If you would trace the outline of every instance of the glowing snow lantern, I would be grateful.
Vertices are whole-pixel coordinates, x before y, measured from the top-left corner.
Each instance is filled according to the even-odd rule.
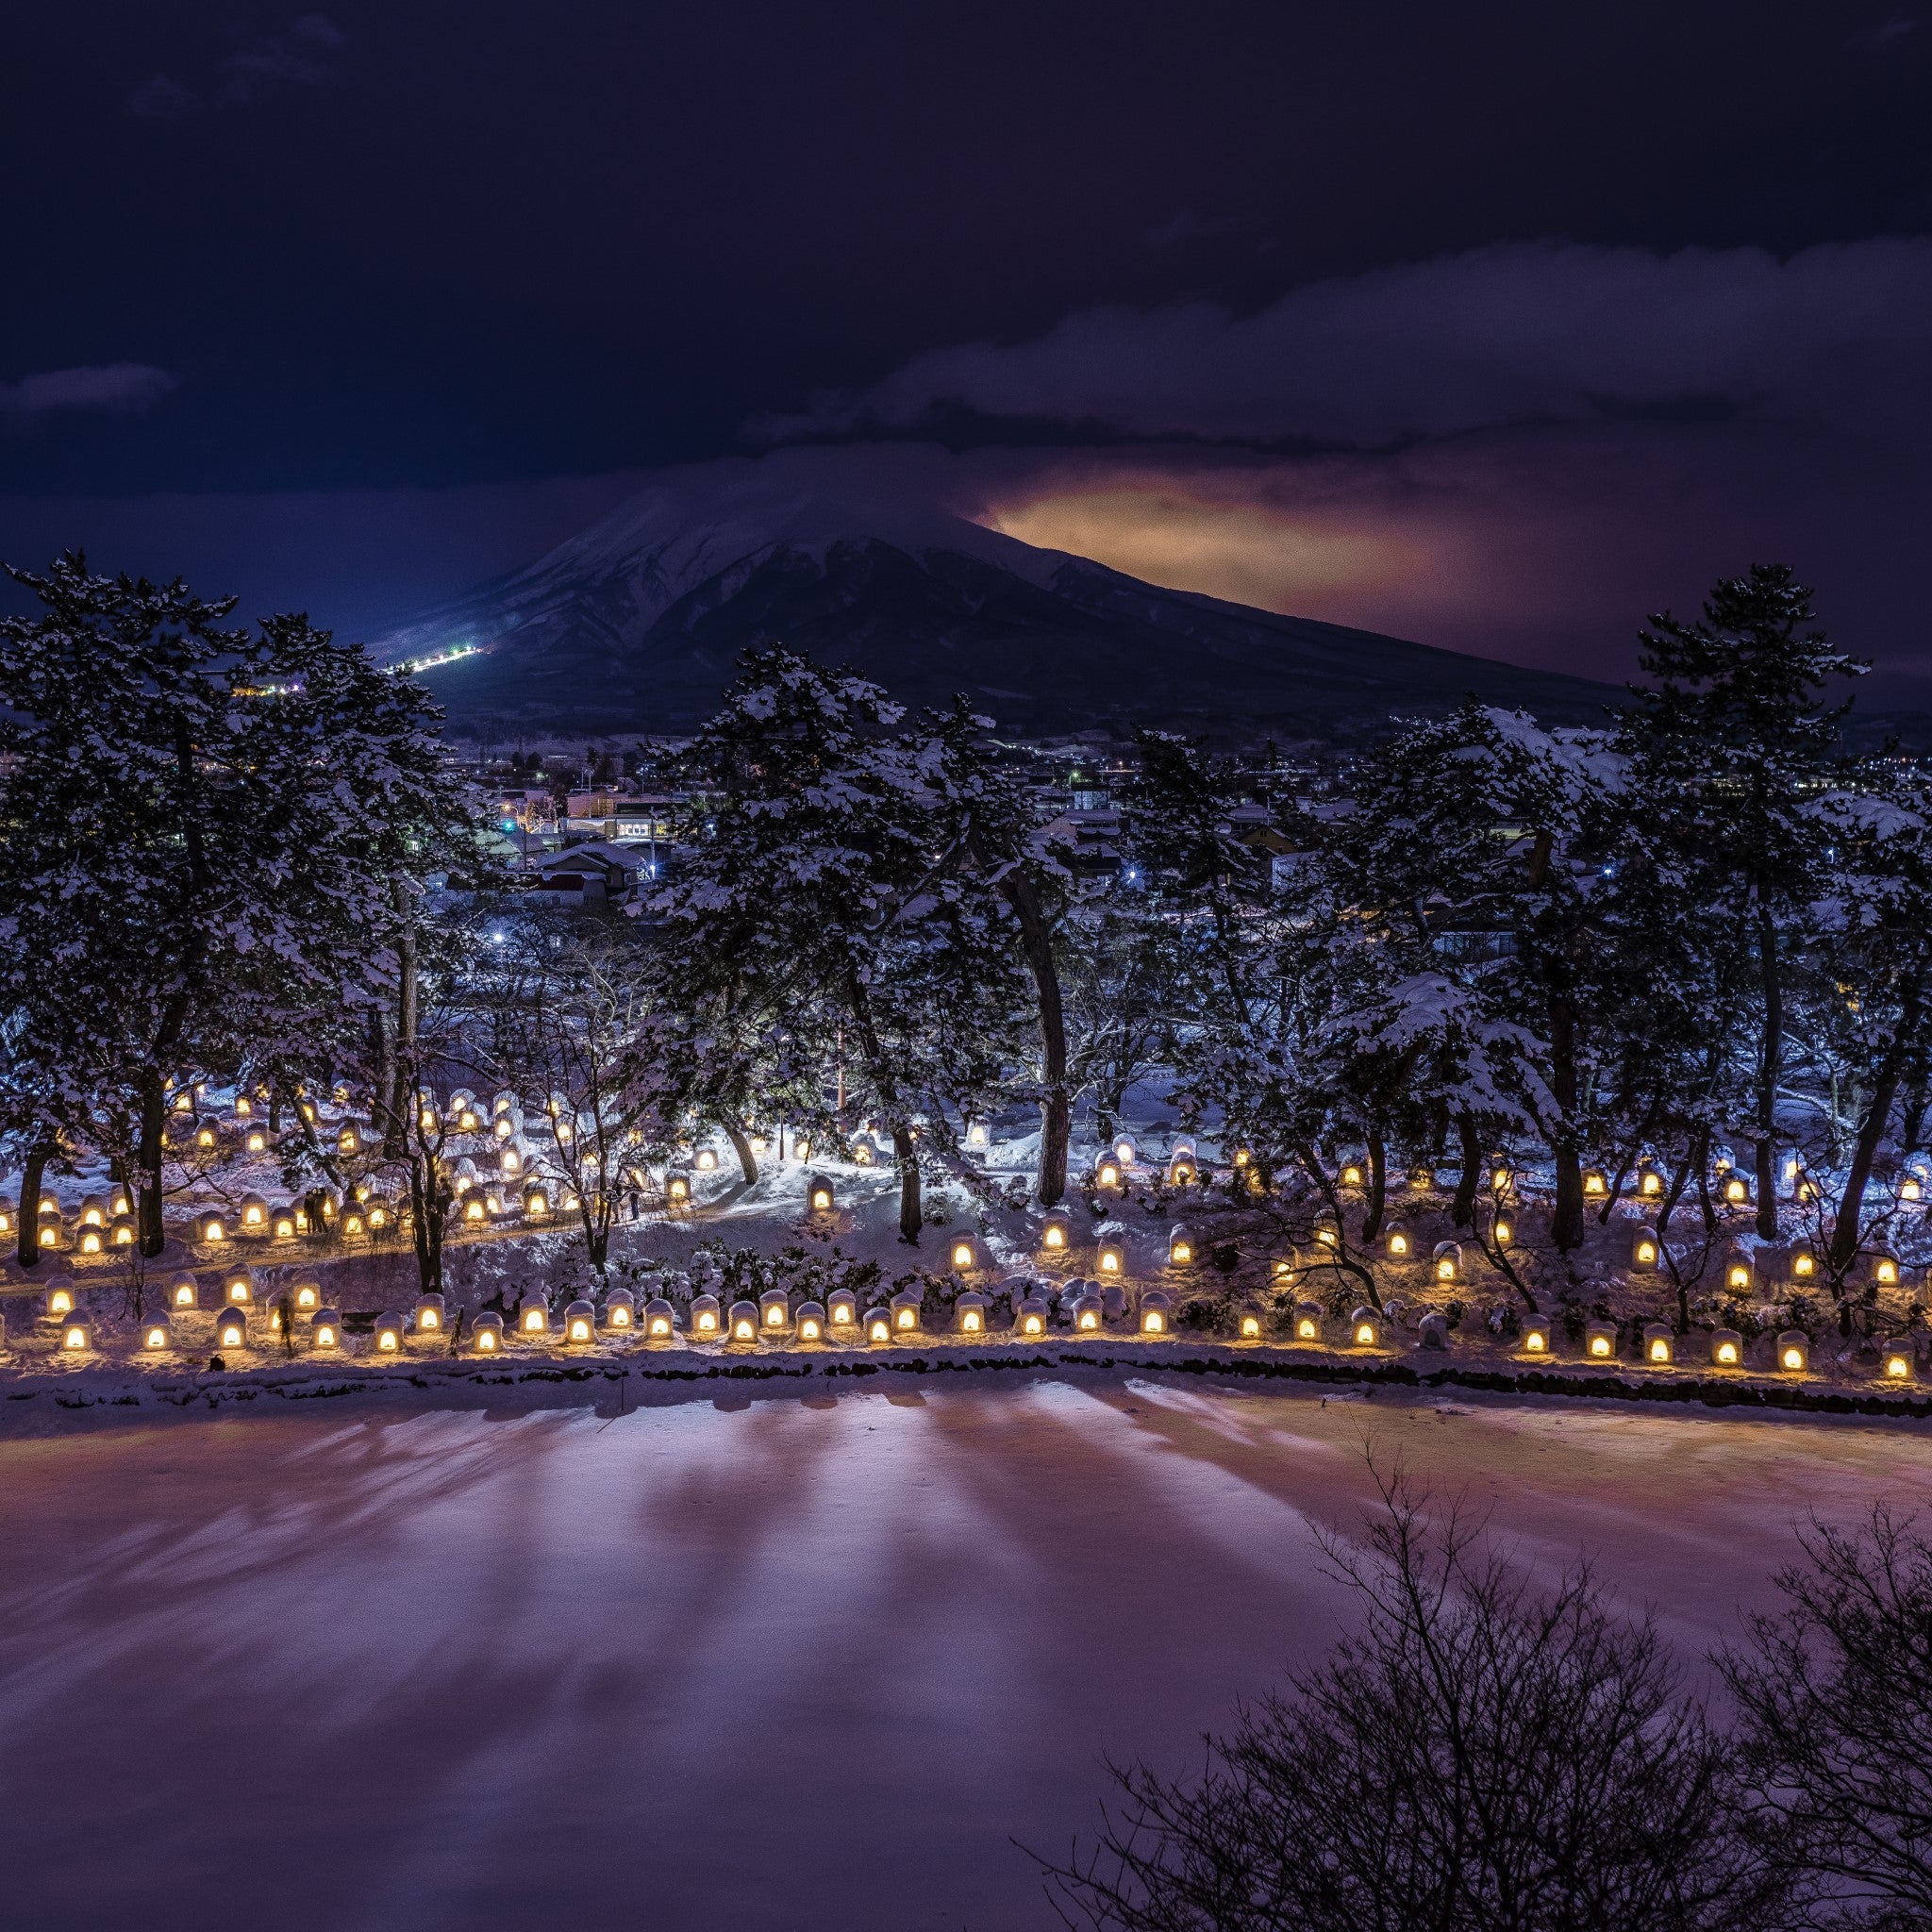
[[[855,1141],[852,1152],[852,1158],[855,1164],[863,1167],[870,1167],[875,1163],[875,1151],[872,1142],[867,1139],[861,1138]]]
[[[521,1174],[523,1166],[523,1156],[515,1145],[504,1145],[499,1156],[499,1172],[504,1177],[513,1179]]]
[[[1101,1240],[1097,1246],[1096,1266],[1101,1276],[1120,1278],[1125,1275],[1125,1257],[1124,1247],[1120,1240],[1109,1238]]]
[[[49,1214],[43,1207],[38,1224],[38,1241],[43,1249],[58,1250],[63,1243],[63,1227],[58,1212]]]
[[[834,1193],[830,1183],[822,1177],[814,1177],[808,1186],[808,1199],[809,1211],[815,1214],[830,1213],[834,1206]]]
[[[1178,1269],[1191,1268],[1196,1257],[1195,1245],[1191,1233],[1184,1225],[1176,1224],[1170,1230],[1169,1248],[1169,1266]]]
[[[1586,1171],[1581,1178],[1584,1195],[1591,1197],[1602,1197],[1607,1193],[1607,1177],[1599,1170],[1591,1169]]]
[[[85,1316],[75,1314],[65,1319],[60,1329],[60,1344],[63,1352],[85,1352],[92,1346],[92,1326]]]
[[[1239,1339],[1243,1341],[1258,1341],[1261,1334],[1261,1322],[1258,1314],[1250,1311],[1241,1314],[1238,1326]]]
[[[1720,1328],[1712,1331],[1710,1338],[1710,1352],[1713,1365],[1720,1368],[1739,1368],[1743,1362],[1744,1345],[1741,1334],[1735,1329]]]
[[[192,1094],[189,1089],[183,1088],[175,1093],[172,1104],[174,1111],[177,1113],[189,1113],[192,1111],[193,1104]]]
[[[84,1198],[80,1207],[78,1220],[81,1226],[102,1227],[108,1219],[103,1199],[97,1195],[91,1195]]]
[[[691,1197],[691,1189],[688,1177],[681,1174],[675,1174],[669,1176],[666,1183],[666,1199],[671,1206],[676,1207],[688,1204]]]
[[[1278,1284],[1291,1282],[1295,1276],[1296,1269],[1294,1260],[1289,1257],[1275,1257],[1271,1263],[1271,1274],[1273,1280]]]
[[[871,1343],[881,1344],[889,1342],[891,1337],[891,1321],[888,1310],[875,1307],[866,1312],[862,1325],[866,1340]]]
[[[612,1333],[625,1333],[634,1331],[637,1322],[636,1299],[628,1289],[619,1288],[608,1291],[600,1316],[604,1326]]]
[[[1739,1206],[1748,1204],[1750,1197],[1750,1187],[1741,1175],[1732,1173],[1723,1183],[1722,1192],[1726,1205]]]
[[[1667,1323],[1657,1322],[1645,1324],[1642,1333],[1643,1355],[1645,1361],[1655,1366],[1668,1366],[1673,1362],[1674,1355],[1674,1333]]]
[[[336,1137],[339,1151],[343,1154],[353,1156],[360,1153],[364,1139],[358,1124],[355,1121],[345,1121],[340,1126]]]
[[[93,1227],[88,1227],[81,1230],[77,1245],[80,1253],[86,1256],[97,1255],[103,1251],[103,1239],[100,1229]]]
[[[393,1355],[401,1353],[403,1341],[403,1322],[399,1314],[387,1312],[378,1317],[374,1329],[375,1347],[377,1353]]]
[[[674,1337],[675,1321],[675,1310],[671,1302],[660,1297],[654,1297],[646,1303],[642,1315],[643,1333],[649,1342],[668,1342]]]
[[[1890,1255],[1881,1253],[1873,1257],[1872,1272],[1874,1281],[1882,1286],[1895,1286],[1900,1280],[1900,1268],[1897,1259]]]
[[[1506,1164],[1498,1164],[1491,1169],[1491,1183],[1492,1192],[1499,1195],[1506,1193],[1512,1184],[1512,1170]]]
[[[223,1350],[245,1347],[247,1339],[247,1317],[244,1307],[231,1306],[221,1312],[216,1321],[216,1345]]]
[[[1901,1199],[1905,1201],[1917,1202],[1923,1199],[1924,1190],[1922,1180],[1916,1175],[1908,1175],[1902,1181],[1900,1190]]]
[[[1592,1321],[1586,1324],[1585,1350],[1590,1358],[1603,1360],[1611,1359],[1615,1355],[1617,1337],[1616,1324],[1602,1321]]]
[[[1078,1296],[1074,1305],[1073,1318],[1075,1330],[1079,1332],[1096,1332],[1100,1329],[1103,1313],[1103,1305],[1099,1296],[1089,1293]]]
[[[182,1271],[175,1274],[170,1279],[165,1291],[168,1306],[175,1310],[192,1310],[198,1306],[198,1279],[192,1272]]]
[[[549,1204],[545,1189],[540,1184],[532,1184],[525,1190],[523,1199],[524,1212],[527,1218],[540,1220],[548,1217]]]
[[[710,1173],[716,1170],[718,1164],[716,1153],[709,1146],[698,1150],[694,1161],[695,1170],[700,1173]]]
[[[1793,1329],[1780,1333],[1775,1341],[1775,1358],[1779,1370],[1790,1374],[1804,1374],[1807,1368],[1809,1341],[1804,1331]]]
[[[564,1311],[563,1324],[563,1337],[566,1344],[580,1345],[591,1343],[595,1338],[595,1307],[589,1300],[579,1299],[570,1303]]]
[[[855,1326],[858,1319],[857,1298],[850,1289],[835,1289],[827,1297],[828,1319],[835,1331]]]
[[[1661,1196],[1664,1185],[1662,1175],[1655,1170],[1647,1168],[1640,1174],[1639,1188],[1640,1194],[1645,1198],[1656,1198]]]
[[[760,1329],[767,1333],[781,1333],[791,1322],[791,1310],[788,1292],[780,1288],[765,1291],[759,1297],[758,1319]]]
[[[797,1339],[801,1343],[815,1344],[824,1341],[825,1323],[824,1309],[817,1302],[808,1302],[799,1307],[796,1322]]]
[[[366,1234],[367,1224],[365,1215],[358,1207],[350,1208],[344,1216],[341,1231],[343,1237],[349,1239],[359,1238]]]
[[[974,1291],[968,1291],[957,1297],[955,1303],[955,1316],[959,1333],[970,1335],[980,1335],[985,1332],[987,1321],[987,1301],[985,1296]]]
[[[958,1272],[971,1272],[985,1266],[978,1241],[967,1236],[954,1238],[949,1246],[949,1259],[951,1268]]]
[[[323,1294],[319,1278],[313,1274],[303,1274],[295,1277],[290,1288],[290,1300],[296,1313],[314,1316],[322,1306]]]
[[[1158,1338],[1167,1336],[1171,1328],[1171,1302],[1167,1294],[1158,1289],[1143,1293],[1141,1299],[1139,1316],[1140,1330],[1143,1336]]]
[[[715,1296],[705,1293],[693,1297],[691,1306],[691,1327],[693,1334],[708,1340],[716,1340],[722,1332],[721,1305]]]
[[[1116,1135],[1111,1145],[1111,1153],[1114,1159],[1123,1169],[1132,1166],[1138,1157],[1137,1142],[1132,1135],[1123,1132]]]
[[[1747,1254],[1736,1252],[1726,1260],[1724,1272],[1724,1285],[1726,1290],[1735,1293],[1747,1292],[1752,1286],[1753,1276],[1751,1259]]]
[[[729,1311],[727,1331],[731,1341],[739,1343],[752,1343],[756,1341],[758,1325],[758,1312],[756,1305],[748,1301],[740,1301],[733,1304]]]
[[[527,1289],[520,1299],[517,1319],[518,1334],[529,1339],[541,1338],[548,1335],[550,1315],[548,1300],[541,1291]]]
[[[1390,1231],[1387,1240],[1387,1252],[1391,1259],[1406,1260],[1410,1257],[1411,1243],[1408,1235],[1400,1228]]]
[[[1096,1185],[1103,1189],[1117,1189],[1121,1183],[1122,1167],[1114,1160],[1108,1158],[1099,1164],[1096,1174]]]
[[[1911,1378],[1913,1368],[1912,1356],[1904,1348],[1894,1348],[1888,1351],[1883,1358],[1882,1369],[1883,1377],[1890,1381],[1905,1381]]]
[[[891,1298],[890,1306],[894,1335],[911,1335],[918,1330],[923,1303],[921,1295],[914,1291],[906,1291]]]
[[[1452,1283],[1458,1278],[1461,1257],[1460,1246],[1453,1241],[1443,1241],[1435,1247],[1432,1262],[1433,1275],[1438,1282]]]
[[[246,1094],[238,1093],[233,1104],[233,1111],[236,1117],[243,1119],[250,1117],[253,1111],[253,1103]]]
[[[1816,1277],[1816,1257],[1808,1244],[1801,1243],[1793,1248],[1790,1257],[1790,1272],[1794,1280],[1807,1281]]]
[[[444,1297],[438,1292],[426,1292],[418,1297],[414,1309],[414,1327],[418,1337],[441,1335],[444,1328],[446,1316]]]
[[[142,1322],[141,1332],[141,1344],[143,1350],[151,1352],[165,1350],[171,1346],[172,1338],[170,1325],[166,1315],[157,1315]]]
[[[193,1226],[196,1240],[212,1244],[223,1242],[226,1238],[226,1224],[223,1215],[214,1211],[208,1211],[194,1217]]]
[[[1521,1326],[1521,1352],[1526,1355],[1546,1356],[1552,1353],[1554,1348],[1554,1326],[1549,1317],[1541,1314],[1530,1314],[1523,1319]]]
[[[1352,1188],[1360,1187],[1363,1183],[1363,1170],[1357,1163],[1348,1163],[1341,1168],[1340,1177],[1341,1185]]]
[[[43,1293],[45,1313],[51,1318],[59,1319],[75,1314],[77,1307],[77,1294],[71,1278],[64,1275],[55,1275],[47,1281]]]
[[[1071,1223],[1064,1210],[1055,1209],[1048,1213],[1043,1222],[1040,1241],[1041,1251],[1049,1257],[1064,1257],[1071,1245]]]
[[[984,1152],[990,1144],[989,1129],[984,1122],[974,1122],[969,1125],[966,1139],[968,1148],[975,1152]]]
[[[500,1352],[504,1344],[503,1318],[497,1313],[488,1312],[477,1315],[470,1330],[470,1347],[478,1354],[492,1355]]]
[[[244,1196],[240,1208],[239,1224],[242,1232],[253,1236],[268,1232],[270,1211],[267,1202],[258,1194],[251,1193]]]
[[[1354,1346],[1363,1348],[1376,1348],[1382,1344],[1384,1319],[1380,1312],[1364,1305],[1355,1309],[1350,1316],[1350,1340]]]
[[[1646,1272],[1657,1267],[1660,1256],[1657,1238],[1647,1229],[1638,1232],[1633,1243],[1631,1264],[1634,1270]]]
[[[252,1270],[244,1266],[235,1266],[225,1272],[223,1286],[224,1301],[230,1305],[250,1305],[257,1299],[257,1283]]]
[[[217,1138],[212,1126],[204,1125],[197,1130],[194,1142],[199,1150],[211,1150],[217,1145]]]
[[[1499,1250],[1506,1251],[1510,1247],[1513,1240],[1513,1226],[1507,1220],[1499,1218],[1493,1224],[1492,1235],[1495,1245]]]
[[[298,1234],[298,1218],[292,1208],[284,1206],[272,1210],[273,1237],[277,1240],[293,1240]]]
[[[1170,1185],[1176,1187],[1185,1187],[1192,1184],[1198,1176],[1198,1168],[1192,1154],[1175,1156],[1169,1164],[1168,1178]]]
[[[1037,1296],[1028,1296],[1021,1300],[1016,1310],[1016,1330],[1022,1337],[1038,1339],[1045,1333],[1048,1318],[1047,1305],[1044,1299]]]
[[[507,1113],[498,1116],[493,1123],[492,1129],[493,1138],[500,1141],[508,1141],[516,1131],[516,1122]]]
[[[1410,1185],[1414,1190],[1425,1191],[1433,1188],[1435,1184],[1435,1176],[1433,1171],[1425,1166],[1415,1168],[1410,1176]]]

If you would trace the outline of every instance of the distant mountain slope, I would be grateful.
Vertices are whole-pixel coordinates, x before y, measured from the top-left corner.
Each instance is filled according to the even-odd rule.
[[[1466,695],[1528,708],[1550,722],[1595,723],[1619,693],[1608,687],[1152,586],[1079,558],[1036,548],[967,521],[914,507],[864,505],[693,475],[650,491],[541,559],[395,629],[374,647],[386,661],[417,661],[471,652],[423,673],[456,724],[495,735],[686,730],[708,714],[744,647],[774,641],[857,668],[911,704],[939,704],[961,691],[1013,734],[1033,736],[1134,724],[1348,741],[1377,734],[1392,713],[1441,709]]]

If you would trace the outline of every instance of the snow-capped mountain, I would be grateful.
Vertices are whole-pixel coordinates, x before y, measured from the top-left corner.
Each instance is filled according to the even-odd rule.
[[[1440,709],[1470,692],[1561,721],[1595,722],[1613,694],[1603,686],[1152,586],[1081,558],[1040,548],[913,502],[825,493],[796,470],[725,463],[675,474],[540,559],[391,632],[373,647],[385,661],[416,663],[455,723],[491,735],[684,730],[708,714],[745,647],[774,641],[858,669],[911,704],[943,703],[959,691],[1017,736],[1142,723],[1184,729],[1238,726],[1288,739],[1364,737],[1383,727],[1391,713]]]

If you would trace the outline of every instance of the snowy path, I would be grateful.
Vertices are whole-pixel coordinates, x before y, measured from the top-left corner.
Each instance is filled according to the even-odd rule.
[[[1363,1438],[1486,1501],[1524,1553],[1557,1561],[1587,1542],[1616,1584],[1656,1600],[1693,1659],[1787,1554],[1795,1515],[1856,1513],[1875,1494],[1932,1502],[1932,1431],[1575,1409],[1168,1390],[1098,1379],[886,1394],[725,1395],[610,1418],[581,1410],[208,1420],[0,1444],[0,1852],[8,1923],[42,1927],[248,1925],[305,1928],[636,1926],[983,1931],[1054,1924],[1012,1837],[1054,1852],[1092,1819],[1103,1749],[1175,1760],[1282,1660],[1310,1656],[1333,1635],[1339,1596],[1316,1572],[1308,1519],[1347,1522],[1364,1491]]]

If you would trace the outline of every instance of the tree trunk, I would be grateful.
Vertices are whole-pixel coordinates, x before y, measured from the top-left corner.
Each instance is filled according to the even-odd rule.
[[[1016,866],[1002,879],[1000,889],[1019,925],[1024,953],[1036,988],[1042,1054],[1041,1133],[1034,1193],[1040,1205],[1050,1208],[1058,1204],[1065,1194],[1071,1122],[1071,1099],[1067,1085],[1066,1032],[1062,993],[1053,952],[1051,928],[1032,881]]]
[[[748,1139],[736,1122],[727,1120],[722,1123],[739,1161],[744,1185],[748,1188],[755,1186],[758,1179],[758,1168]]]
[[[916,1149],[909,1128],[895,1125],[892,1135],[901,1181],[900,1237],[903,1241],[917,1245],[923,1226],[922,1187]]]
[[[1903,1070],[1905,1041],[1916,1028],[1921,994],[1915,984],[1905,996],[1893,1045],[1881,1063],[1856,1142],[1833,1232],[1830,1253],[1833,1276],[1840,1280],[1859,1251],[1862,1202],[1879,1142],[1883,1139]]]
[[[414,1127],[415,1098],[411,1070],[417,1064],[418,1004],[417,960],[414,929],[406,901],[408,889],[399,878],[393,884],[394,903],[404,921],[398,943],[399,981],[394,1058],[389,1092],[390,1120],[384,1141],[384,1155],[390,1158],[400,1158],[407,1151],[408,1137]]]
[[[1366,1154],[1368,1165],[1368,1190],[1359,1236],[1364,1244],[1375,1240],[1381,1229],[1386,1209],[1387,1189],[1387,1143],[1380,1125],[1377,1122],[1370,1126],[1366,1139]]]
[[[162,1170],[165,1106],[161,1073],[152,1065],[143,1073],[142,1084],[137,1204],[140,1249],[144,1257],[158,1257],[164,1250]]]
[[[1764,1009],[1757,1113],[1758,1136],[1756,1157],[1757,1189],[1757,1233],[1761,1240],[1776,1241],[1778,1233],[1776,1189],[1775,1103],[1780,1072],[1783,1024],[1781,977],[1778,970],[1774,926],[1770,908],[1760,893],[1757,900],[1758,944]]]
[[[1552,1091],[1562,1115],[1552,1133],[1552,1153],[1557,1186],[1551,1230],[1553,1242],[1561,1254],[1578,1248],[1584,1237],[1584,1206],[1580,1163],[1574,1120],[1577,1096],[1575,1017],[1568,999],[1555,997],[1549,1002]]]
[[[45,1165],[54,1149],[51,1143],[37,1141],[28,1146],[19,1197],[17,1259],[24,1269],[37,1266],[41,1257],[39,1240],[39,1208]]]
[[[1474,1118],[1465,1112],[1456,1116],[1460,1147],[1461,1172],[1452,1208],[1452,1224],[1459,1229],[1474,1225],[1477,1191],[1484,1163],[1481,1144]]]

